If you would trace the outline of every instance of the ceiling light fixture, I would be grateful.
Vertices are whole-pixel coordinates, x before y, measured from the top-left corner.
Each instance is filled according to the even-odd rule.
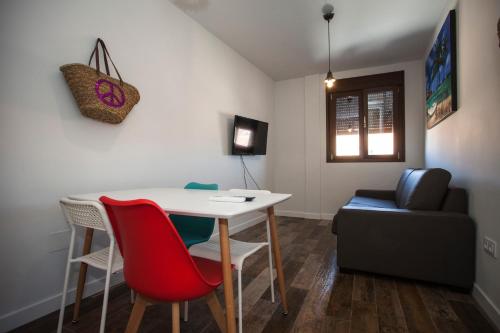
[[[333,87],[335,80],[331,71],[331,57],[330,36],[330,21],[333,19],[334,15],[334,7],[330,4],[325,4],[322,8],[323,18],[327,21],[328,25],[328,55],[329,53],[328,60],[328,67],[329,69],[327,75],[325,79],[325,83],[327,88],[330,89]]]

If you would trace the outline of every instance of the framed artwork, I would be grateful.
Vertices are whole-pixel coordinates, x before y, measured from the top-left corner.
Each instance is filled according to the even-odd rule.
[[[426,108],[427,128],[430,129],[449,116],[457,110],[457,75],[456,52],[456,25],[455,10],[449,11],[449,13],[438,35],[426,60],[425,66],[426,82]]]

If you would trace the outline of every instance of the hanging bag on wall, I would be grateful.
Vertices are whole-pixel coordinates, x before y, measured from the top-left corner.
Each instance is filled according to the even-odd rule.
[[[78,64],[69,64],[61,66],[60,68],[68,84],[82,114],[88,117],[101,121],[116,124],[122,122],[133,107],[139,101],[140,97],[138,90],[133,86],[123,81],[121,76],[111,58],[103,40],[98,37],[93,51],[90,57],[88,65]],[[106,74],[100,72],[99,45],[102,51]],[[108,57],[118,77],[118,80],[110,76]],[[95,69],[90,66],[95,54]]]

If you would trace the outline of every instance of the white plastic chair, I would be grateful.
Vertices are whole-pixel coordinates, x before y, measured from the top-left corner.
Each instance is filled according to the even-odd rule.
[[[254,243],[250,242],[246,242],[230,239],[230,247],[231,261],[238,273],[238,318],[239,332],[243,333],[242,322],[243,318],[242,307],[242,272],[244,260],[251,255],[263,247],[268,246],[268,253],[270,277],[271,298],[273,303],[275,302],[274,289],[274,283],[272,257],[272,250],[270,237],[269,222],[270,221],[266,220],[267,234],[267,242]],[[190,254],[194,256],[201,257],[217,261],[221,261],[220,246],[220,242],[218,237],[212,237],[209,241],[193,245],[189,249]],[[267,195],[272,193],[270,191],[262,190],[231,189],[229,191],[236,195],[252,196],[253,195]],[[186,304],[184,317],[186,321],[187,315],[187,302]]]
[[[123,260],[118,250],[115,245],[115,241],[111,225],[104,207],[100,203],[89,201],[80,201],[63,198],[60,202],[63,212],[71,230],[70,243],[63,290],[57,332],[61,333],[63,324],[70,269],[71,263],[85,263],[93,267],[106,271],[106,275],[103,305],[99,332],[104,333],[109,293],[111,273],[115,273],[123,269]],[[75,226],[88,228],[105,231],[109,237],[110,245],[109,247],[78,257],[73,257],[76,231]]]

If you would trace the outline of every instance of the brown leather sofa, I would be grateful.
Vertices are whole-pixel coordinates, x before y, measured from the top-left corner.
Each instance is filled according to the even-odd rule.
[[[348,203],[338,211],[333,220],[332,230],[337,236],[337,244],[338,266],[342,269],[357,270],[446,284],[467,289],[472,288],[474,277],[475,255],[475,226],[472,219],[467,214],[467,195],[464,189],[447,187],[452,175],[444,169],[406,169],[401,177],[395,191],[379,190],[358,190]]]

